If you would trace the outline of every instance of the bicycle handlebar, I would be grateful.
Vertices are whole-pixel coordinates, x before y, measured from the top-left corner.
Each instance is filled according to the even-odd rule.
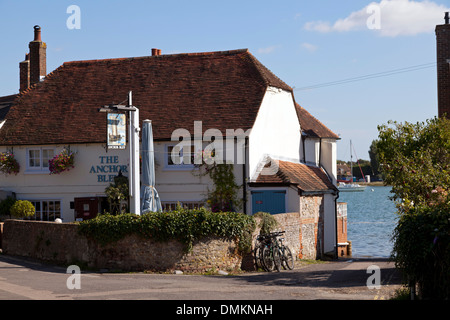
[[[272,233],[258,235],[257,239],[259,240],[263,239],[272,238],[280,236],[286,232],[287,231],[280,231],[278,232],[270,232]]]

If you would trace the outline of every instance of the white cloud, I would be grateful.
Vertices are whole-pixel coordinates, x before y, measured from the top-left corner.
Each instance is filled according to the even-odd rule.
[[[306,23],[303,27],[307,30],[321,32],[323,33],[336,31],[337,32],[344,32],[357,30],[374,29],[370,31],[378,32],[382,36],[388,36],[392,37],[406,35],[415,35],[421,33],[430,33],[434,31],[436,24],[444,24],[444,12],[449,11],[450,9],[443,5],[439,5],[431,1],[395,0],[382,0],[378,2],[373,2],[361,9],[352,13],[346,17],[339,19],[333,23],[325,21],[314,21]],[[373,22],[378,22],[378,26],[374,27]],[[378,16],[375,10],[378,10]]]
[[[262,48],[257,49],[257,53],[262,54],[268,54],[273,52],[278,46],[268,46],[270,47]]]
[[[310,52],[315,52],[318,48],[317,46],[309,43],[304,42],[306,43],[302,43],[301,46],[303,48]]]

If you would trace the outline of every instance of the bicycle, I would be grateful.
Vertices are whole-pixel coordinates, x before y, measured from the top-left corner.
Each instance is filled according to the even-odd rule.
[[[265,269],[263,270],[267,271],[267,269],[264,263],[263,258],[263,251],[265,247],[269,246],[270,242],[270,237],[265,234],[261,234],[263,235],[258,235],[256,239],[254,251],[254,257],[255,265],[257,270],[260,268]]]
[[[255,262],[257,269],[260,267],[269,272],[273,271],[275,269],[279,272],[282,266],[284,270],[290,269],[291,271],[294,267],[294,261],[292,253],[289,247],[283,244],[283,238],[277,238],[286,232],[284,231],[280,232],[275,232],[267,234],[259,235],[256,240],[254,252],[254,256]]]
[[[262,260],[264,265],[266,269],[266,271],[270,272],[274,270],[275,268],[279,273],[281,270],[281,254],[278,242],[276,238],[277,234],[271,233],[273,234],[269,234],[269,237],[270,241],[267,246],[264,247],[262,254]]]
[[[279,240],[281,255],[281,263],[284,269],[287,270],[287,269],[292,270],[294,269],[294,259],[291,251],[289,247],[283,244],[284,238],[280,238]]]

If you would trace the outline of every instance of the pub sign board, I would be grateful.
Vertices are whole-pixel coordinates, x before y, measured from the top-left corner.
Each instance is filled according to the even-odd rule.
[[[126,115],[122,113],[107,113],[107,141],[108,149],[126,149]]]

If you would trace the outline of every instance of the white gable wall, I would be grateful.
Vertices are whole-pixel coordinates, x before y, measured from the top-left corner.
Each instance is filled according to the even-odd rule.
[[[337,157],[336,140],[332,139],[322,139],[321,146],[321,156],[320,163],[326,171],[332,180],[333,184],[337,185]]]
[[[304,159],[305,163],[310,164],[317,166],[319,165],[320,147],[320,139],[318,138],[309,138],[309,137],[304,140],[305,148],[305,155]]]
[[[250,179],[255,178],[258,164],[268,155],[276,159],[285,160],[300,161],[301,131],[292,95],[290,92],[269,86],[260,107],[256,120],[249,136],[249,175]]]

